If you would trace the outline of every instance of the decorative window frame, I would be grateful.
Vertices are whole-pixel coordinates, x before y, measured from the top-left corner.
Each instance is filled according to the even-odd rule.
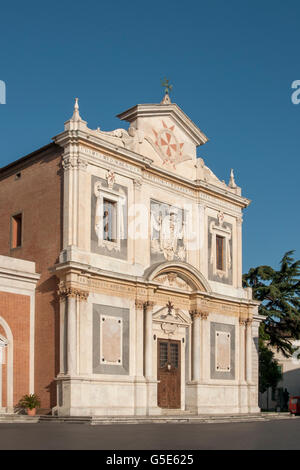
[[[211,248],[210,262],[212,266],[213,270],[213,274],[218,276],[221,278],[225,277],[226,279],[229,275],[229,272],[231,268],[232,264],[230,245],[230,241],[232,236],[232,232],[230,228],[228,228],[223,225],[224,215],[222,214],[218,214],[218,223],[212,222],[210,224],[209,230],[212,239]],[[223,251],[224,249],[223,258],[223,270],[218,269],[217,265],[216,244],[216,237],[219,236],[224,238],[224,244]]]
[[[111,188],[104,187],[101,181],[96,181],[94,185],[94,193],[97,199],[95,211],[95,224],[94,229],[97,236],[98,242],[98,246],[106,248],[110,251],[114,250],[120,253],[121,247],[121,240],[125,238],[124,221],[124,217],[123,213],[124,207],[126,203],[126,198],[125,194],[121,188],[117,191]],[[116,203],[116,241],[104,240],[103,235],[103,222],[104,204],[104,200],[108,200]]]

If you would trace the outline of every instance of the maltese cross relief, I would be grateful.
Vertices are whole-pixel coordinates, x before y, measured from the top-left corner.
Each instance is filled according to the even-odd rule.
[[[155,139],[152,144],[155,148],[163,162],[163,164],[168,164],[172,166],[176,170],[176,164],[183,162],[192,158],[183,154],[184,143],[178,141],[174,133],[175,125],[168,127],[166,123],[162,120],[162,128],[159,130],[152,129]]]

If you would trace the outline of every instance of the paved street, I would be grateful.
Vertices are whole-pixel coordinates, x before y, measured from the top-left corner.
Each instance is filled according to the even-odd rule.
[[[0,449],[90,449],[140,450],[165,449],[173,450],[188,449],[212,450],[219,449],[300,449],[300,419],[295,418],[289,420],[262,422],[211,424],[171,424],[107,425],[93,426],[86,424],[69,424],[49,423],[27,424],[0,424]]]

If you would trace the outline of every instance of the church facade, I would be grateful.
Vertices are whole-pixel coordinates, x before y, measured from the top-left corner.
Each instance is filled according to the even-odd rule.
[[[252,300],[251,289],[242,289],[242,212],[251,202],[241,195],[232,171],[228,184],[219,180],[196,153],[196,149],[207,142],[207,137],[169,97],[168,92],[161,103],[136,105],[117,116],[129,126],[108,132],[90,129],[80,115],[77,99],[72,118],[65,123],[64,131],[53,138],[53,143],[0,170],[0,193],[3,197],[0,246],[1,254],[34,261],[40,277],[36,284],[34,390],[41,396],[44,409],[61,416],[122,415],[155,415],[187,411],[196,414],[258,412],[258,303]],[[7,207],[7,199],[14,194],[12,207]]]

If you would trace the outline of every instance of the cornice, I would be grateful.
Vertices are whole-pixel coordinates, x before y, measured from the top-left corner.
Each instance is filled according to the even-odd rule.
[[[157,289],[157,282],[147,280],[143,277],[126,274],[118,273],[111,271],[103,270],[99,268],[94,268],[91,266],[83,263],[71,261],[68,261],[54,265],[50,272],[55,272],[58,277],[63,276],[72,271],[76,272],[80,275],[95,279],[104,279],[116,282],[125,282],[137,285],[140,287]],[[199,291],[195,291],[189,292],[176,290],[176,293],[184,296],[188,295],[193,297],[198,296],[204,299],[230,303],[232,304],[250,307],[256,307],[260,305],[260,302],[253,300],[234,297],[211,292]],[[160,290],[164,290],[164,286],[161,286]],[[172,292],[175,292],[174,288]]]
[[[24,271],[20,271],[12,269],[2,268],[0,268],[0,279],[9,279],[28,282],[33,283],[37,283],[41,276],[40,274],[36,273],[31,273]]]

